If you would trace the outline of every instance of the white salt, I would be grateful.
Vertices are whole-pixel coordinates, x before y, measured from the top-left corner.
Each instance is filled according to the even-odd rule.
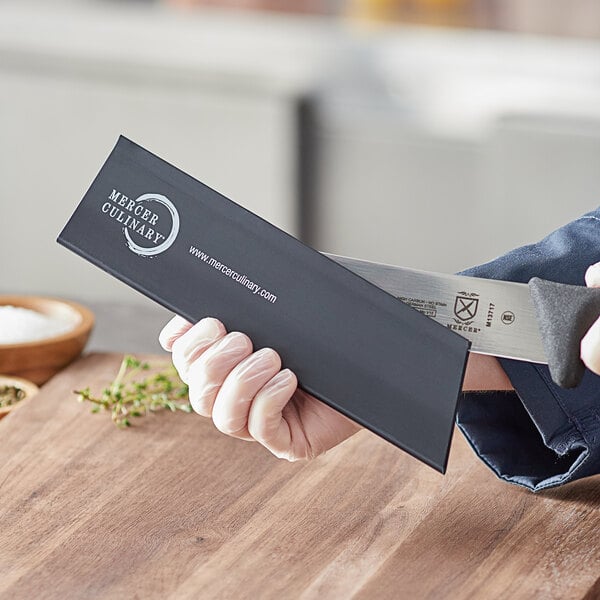
[[[11,344],[29,342],[52,337],[65,333],[74,327],[74,323],[54,317],[50,317],[33,310],[8,305],[0,306],[0,344]]]

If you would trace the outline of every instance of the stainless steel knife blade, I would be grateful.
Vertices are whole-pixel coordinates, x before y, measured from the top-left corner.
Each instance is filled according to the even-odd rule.
[[[526,284],[429,272],[323,253],[328,257],[431,318],[471,341],[471,352],[547,364],[546,357],[529,289]]]

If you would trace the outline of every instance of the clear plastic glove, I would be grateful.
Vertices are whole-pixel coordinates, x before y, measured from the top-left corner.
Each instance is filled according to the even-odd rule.
[[[593,372],[600,374],[600,317],[591,327],[582,340],[581,345],[581,357],[585,365]],[[585,275],[585,280],[588,287],[600,287],[600,263],[596,263],[588,268]]]
[[[234,332],[228,333],[221,322],[212,318],[205,318],[193,326],[181,317],[174,317],[161,331],[159,341],[164,349],[172,352],[173,362],[182,380],[188,384],[190,402],[196,413],[212,419],[215,426],[224,434],[250,441],[258,441],[276,456],[291,461],[314,458],[338,444],[359,430],[359,426],[328,406],[298,388],[296,376],[288,369],[281,370],[281,359],[275,351],[267,347],[254,352],[251,340],[244,333]]]

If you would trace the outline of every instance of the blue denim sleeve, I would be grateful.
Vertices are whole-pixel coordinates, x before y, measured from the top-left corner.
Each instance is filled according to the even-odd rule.
[[[463,394],[457,413],[458,425],[477,454],[500,478],[536,491],[566,483],[584,477],[600,473],[600,378],[587,370],[581,384],[573,390],[564,390],[553,383],[546,366],[501,358],[501,363],[517,392],[484,392]],[[479,277],[525,282],[534,276],[565,283],[585,285],[584,275],[588,266],[600,260],[600,208],[564,226],[537,243],[516,249],[488,263],[466,270],[461,274]]]

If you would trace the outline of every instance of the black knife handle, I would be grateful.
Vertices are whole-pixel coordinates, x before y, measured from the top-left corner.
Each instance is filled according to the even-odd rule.
[[[585,366],[580,357],[580,342],[591,326],[600,315],[600,288],[589,288],[584,286],[570,285],[553,282],[534,277],[528,282],[544,347],[548,361],[549,368],[553,381],[563,388],[572,388],[578,385],[585,371]]]

